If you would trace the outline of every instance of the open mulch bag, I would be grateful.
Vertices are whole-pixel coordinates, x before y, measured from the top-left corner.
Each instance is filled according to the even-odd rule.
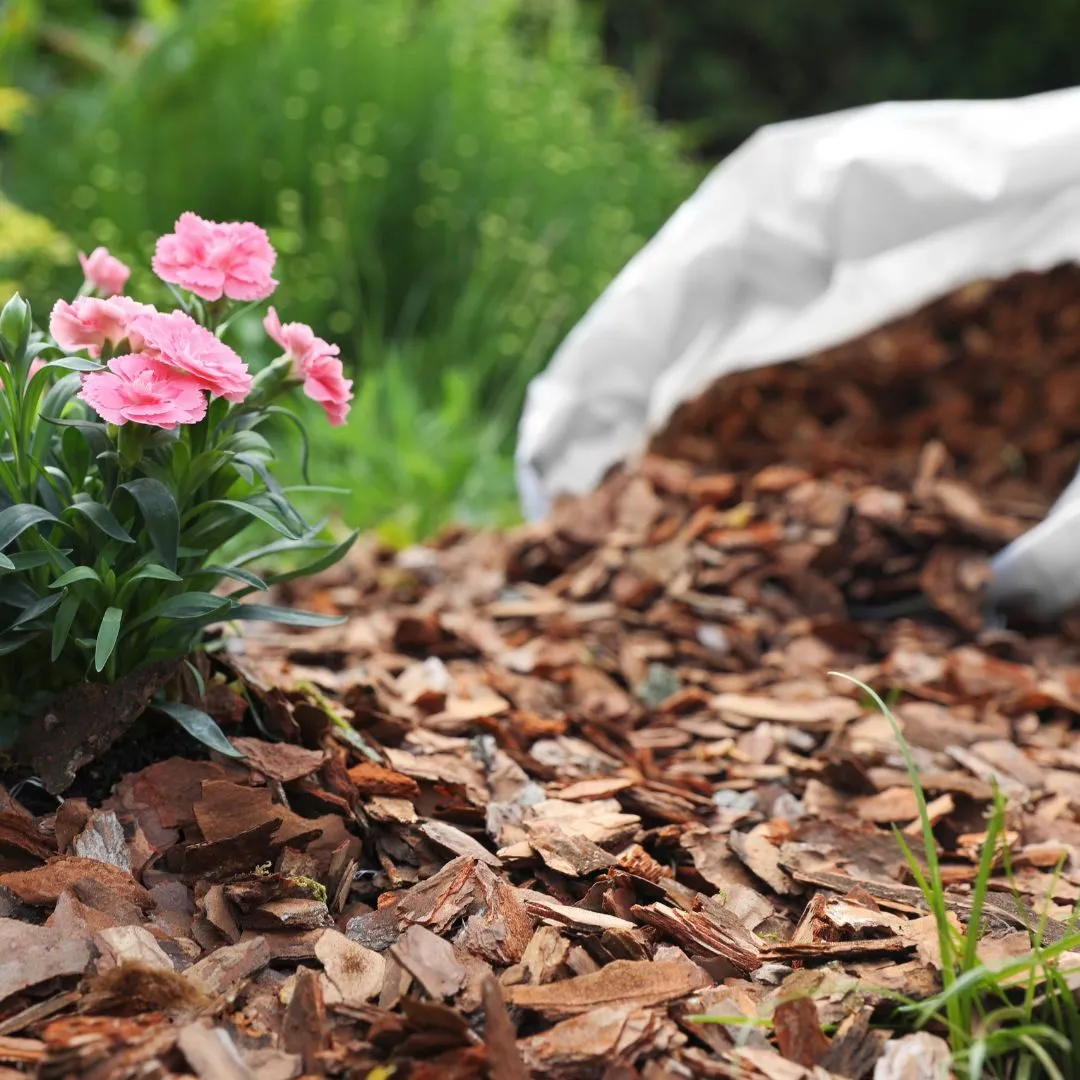
[[[648,245],[632,260],[564,342],[548,367],[531,385],[518,435],[517,466],[519,491],[526,516],[536,519],[562,494],[585,494],[613,467],[638,455],[678,409],[730,373],[801,358],[849,341],[969,283],[1080,261],[1080,88],[1006,101],[889,103],[764,128],[718,167]],[[1021,601],[1032,613],[1049,618],[1080,600],[1079,479],[1068,486],[1042,523],[1004,549],[995,560],[991,599],[1005,605]]]

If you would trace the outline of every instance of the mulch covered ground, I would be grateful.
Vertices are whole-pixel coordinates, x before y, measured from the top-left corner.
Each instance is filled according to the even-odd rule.
[[[810,361],[733,377],[681,413],[638,469],[613,476],[593,497],[559,506],[549,522],[503,535],[454,534],[395,556],[367,544],[343,567],[285,599],[349,615],[342,629],[244,638],[205,702],[247,757],[243,763],[197,754],[166,757],[42,816],[0,790],[0,1076],[286,1080],[297,1075],[518,1080],[525,1077],[672,1080],[695,1077],[922,1077],[945,1046],[932,1034],[889,1037],[896,995],[922,999],[939,988],[937,936],[890,826],[919,844],[916,800],[890,727],[854,685],[827,674],[847,671],[889,696],[921,770],[957,925],[965,925],[994,781],[1008,797],[1012,883],[999,866],[983,923],[982,957],[1007,958],[1030,950],[1029,928],[1045,914],[1047,940],[1061,939],[1080,891],[1080,743],[1072,723],[1080,708],[1076,626],[1024,631],[983,620],[988,557],[1039,519],[1076,466],[1080,428],[1080,272],[1068,269],[969,288],[894,326]],[[701,1024],[699,1015],[770,1020],[771,1025]],[[41,792],[26,787],[23,800],[41,810]]]

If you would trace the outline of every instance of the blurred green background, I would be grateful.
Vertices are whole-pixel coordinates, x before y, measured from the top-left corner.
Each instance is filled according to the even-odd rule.
[[[222,0],[0,0],[0,301],[17,286],[30,297],[39,317],[81,280],[73,252],[104,244],[136,268],[133,291],[152,285],[147,262],[155,240],[185,208],[218,220],[251,219],[267,227],[281,257],[275,307],[340,344],[358,382],[349,426],[333,430],[312,416],[316,481],[352,489],[321,507],[400,544],[424,536],[448,520],[502,524],[516,517],[511,458],[516,423],[526,384],[604,287],[697,184],[707,169],[762,124],[888,98],[1015,96],[1079,82],[1076,0],[1046,0],[1025,6],[993,0],[841,0],[818,6],[795,0]],[[252,351],[264,346],[257,319],[240,325]]]

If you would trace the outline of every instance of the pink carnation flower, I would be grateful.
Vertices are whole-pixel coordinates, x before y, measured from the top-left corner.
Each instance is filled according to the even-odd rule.
[[[306,324],[295,322],[282,324],[275,308],[270,306],[263,322],[268,335],[284,350],[285,355],[291,359],[298,371],[306,358],[314,354],[337,355],[340,348],[316,336],[311,327]]]
[[[152,263],[154,271],[162,280],[180,286],[208,301],[215,301],[224,296],[230,299],[250,302],[265,299],[278,285],[271,275],[276,255],[264,230],[251,222],[218,223],[205,220],[191,212],[184,212],[176,222],[175,231],[158,239]]]
[[[297,322],[282,324],[276,310],[271,306],[264,320],[264,326],[268,334],[284,351],[285,355],[292,360],[294,376],[303,380],[304,391],[310,398],[323,406],[332,425],[344,424],[352,395],[352,381],[345,379],[342,362],[338,359],[339,347],[329,343],[317,336],[309,325]]]
[[[139,315],[155,312],[155,308],[125,296],[115,296],[107,298],[80,297],[70,303],[61,299],[55,304],[50,317],[50,334],[66,353],[86,349],[93,356],[99,356],[105,342],[114,347],[127,338],[132,320]]]
[[[134,349],[182,373],[205,390],[234,402],[242,401],[252,389],[252,377],[241,357],[212,333],[183,312],[175,311],[169,314],[154,313],[136,318],[130,326],[130,340]]]
[[[122,292],[130,275],[130,269],[122,261],[111,255],[105,247],[99,246],[88,256],[79,251],[78,256],[87,283],[103,297],[108,297]]]
[[[344,378],[342,361],[334,355],[316,354],[308,359],[303,367],[304,381],[303,388],[307,396],[324,407],[331,425],[337,426],[345,423],[350,408],[349,403],[352,398],[352,381]]]
[[[121,425],[129,421],[169,429],[181,424],[193,424],[202,419],[207,412],[207,400],[198,383],[151,357],[139,353],[112,358],[108,363],[108,370],[86,375],[79,396],[109,423]]]

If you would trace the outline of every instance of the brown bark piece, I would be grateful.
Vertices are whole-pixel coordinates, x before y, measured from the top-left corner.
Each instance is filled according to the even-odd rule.
[[[61,893],[83,879],[88,878],[106,888],[115,896],[146,910],[153,907],[153,900],[148,891],[136,882],[130,873],[110,864],[93,859],[74,856],[58,856],[41,867],[31,870],[0,874],[0,885],[10,890],[25,903],[38,906],[53,906]]]
[[[329,929],[322,932],[315,946],[315,954],[324,967],[324,999],[327,1005],[342,1004],[359,1007],[379,994],[382,990],[386,974],[386,960],[383,955],[353,942],[336,930]]]
[[[572,877],[579,877],[607,869],[615,865],[615,858],[591,841],[582,836],[569,834],[561,829],[556,822],[534,822],[528,828],[529,843],[549,868]]]
[[[302,967],[297,973],[292,996],[286,1009],[282,1027],[282,1042],[286,1052],[299,1055],[302,1061],[305,1074],[316,1076],[326,1075],[318,1056],[327,1043],[326,1016],[320,981],[317,972]]]
[[[114,811],[110,810],[102,811],[98,810],[91,813],[82,831],[73,838],[71,846],[74,855],[110,864],[128,872],[132,870],[131,856],[125,838],[123,828]]]
[[[485,1040],[490,1071],[492,1080],[528,1080],[528,1074],[516,1044],[516,1032],[507,1012],[499,983],[492,977],[488,977],[483,984],[483,997],[485,1021]]]
[[[90,964],[91,955],[89,939],[67,937],[57,928],[34,927],[13,919],[0,919],[0,950],[5,958],[0,963],[0,1002],[28,988],[61,976],[81,975]]]
[[[467,975],[466,969],[458,959],[451,944],[422,926],[412,924],[389,951],[395,960],[420,983],[431,997],[437,999],[452,997],[464,987]]]
[[[140,926],[121,926],[102,930],[94,935],[93,941],[100,954],[96,969],[101,972],[125,963],[133,963],[169,971],[174,971],[174,965],[149,931]]]
[[[208,878],[212,880],[227,878],[259,864],[259,860],[268,854],[275,855],[284,842],[275,839],[283,820],[279,817],[270,819],[247,830],[213,842],[187,845],[183,853],[183,871],[188,879]]]
[[[176,672],[179,662],[172,660],[144,667],[126,680],[112,684],[82,683],[59,696],[40,717],[27,726],[15,751],[24,758],[51,794],[60,794],[74,781],[77,771],[102,753],[144,712],[152,697]]]
[[[200,1080],[257,1080],[256,1075],[244,1060],[228,1033],[224,1029],[208,1027],[200,1023],[192,1023],[181,1029],[177,1037],[177,1047]]]
[[[242,753],[251,768],[267,777],[282,782],[299,780],[318,770],[326,759],[325,751],[310,750],[290,743],[273,743],[250,737],[235,737],[231,740],[235,749]]]
[[[420,826],[420,831],[433,842],[457,856],[468,856],[477,859],[487,865],[496,868],[501,867],[501,860],[472,837],[451,825],[437,821],[427,821]]]
[[[3,859],[5,867],[11,869],[23,869],[45,860],[56,854],[56,844],[50,842],[50,838],[40,830],[33,820],[24,815],[10,811],[0,811],[0,855]]]
[[[635,1008],[657,1005],[686,996],[701,985],[692,965],[676,962],[632,961],[616,960],[595,973],[543,986],[515,986],[507,989],[507,999],[510,1004],[540,1012],[546,1016],[556,1017],[572,1015],[604,1006],[630,1006]]]
[[[614,1006],[602,1006],[564,1020],[545,1031],[522,1040],[518,1043],[526,1067],[535,1075],[552,1078],[564,1075],[591,1076],[615,1063],[632,1065],[644,1050],[662,1049],[674,1035],[673,1027],[653,1010]]]
[[[812,1000],[806,996],[783,1001],[777,1005],[774,1015],[774,1027],[778,1046],[783,1057],[806,1068],[812,1068],[821,1062],[829,1050],[829,1041],[822,1032],[817,1010]]]
[[[183,972],[186,979],[204,993],[211,996],[223,993],[233,986],[267,965],[270,960],[270,949],[264,937],[257,937],[238,944],[219,948]]]

